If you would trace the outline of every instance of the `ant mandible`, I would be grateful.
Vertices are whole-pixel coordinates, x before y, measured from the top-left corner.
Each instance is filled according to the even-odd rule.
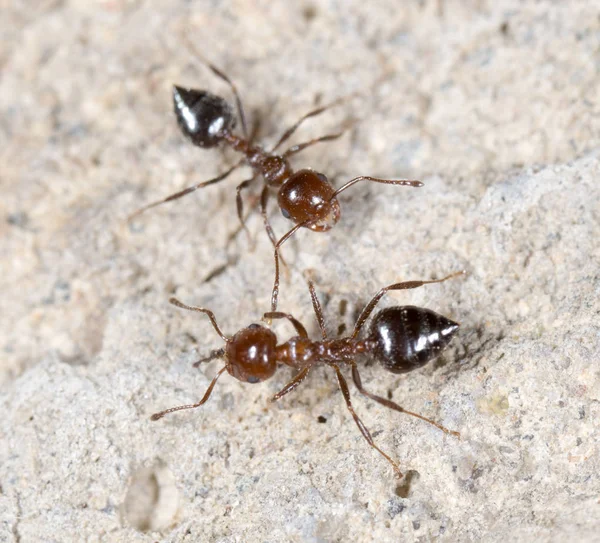
[[[340,369],[341,364],[350,366],[354,383],[361,394],[393,410],[413,416],[431,424],[446,433],[459,437],[459,432],[449,430],[435,421],[405,409],[394,402],[369,392],[364,388],[355,359],[358,354],[372,354],[387,371],[398,374],[405,373],[421,367],[438,356],[449,343],[459,328],[459,324],[428,309],[411,306],[397,306],[382,309],[372,319],[367,337],[361,340],[358,336],[365,323],[384,294],[389,291],[413,289],[426,284],[439,283],[465,273],[461,271],[437,280],[409,281],[393,284],[381,289],[363,309],[350,336],[334,339],[328,339],[323,314],[313,284],[309,281],[310,295],[322,336],[320,341],[311,341],[304,326],[291,315],[281,312],[266,312],[263,319],[287,319],[294,327],[298,335],[279,345],[275,333],[265,326],[253,324],[239,331],[232,337],[225,335],[218,326],[215,316],[209,309],[185,305],[174,297],[169,302],[181,308],[206,314],[216,332],[225,341],[225,347],[214,351],[207,357],[194,363],[194,367],[217,358],[223,358],[226,364],[217,372],[200,402],[170,408],[152,415],[151,420],[155,421],[172,412],[200,407],[208,400],[218,379],[225,371],[240,381],[255,384],[273,377],[279,365],[286,365],[299,370],[295,377],[270,399],[274,403],[302,383],[312,368],[320,364],[328,365],[334,369],[347,407],[362,434],[369,444],[391,464],[397,476],[403,477],[398,464],[375,444],[371,434],[353,409],[347,382]]]
[[[341,211],[337,196],[360,181],[367,181],[393,185],[421,187],[424,183],[414,180],[393,180],[364,176],[355,177],[336,190],[324,174],[305,168],[295,172],[288,161],[290,157],[317,143],[334,140],[342,136],[343,132],[327,135],[291,146],[281,154],[276,153],[277,149],[286,142],[306,119],[316,116],[347,99],[343,97],[326,106],[320,107],[306,114],[285,131],[273,147],[268,151],[253,143],[248,135],[245,113],[237,88],[225,73],[199,56],[211,71],[229,86],[235,98],[237,113],[241,123],[242,137],[233,133],[236,121],[231,105],[224,99],[207,91],[185,88],[175,85],[173,89],[173,100],[176,119],[183,134],[195,145],[202,148],[212,148],[224,143],[244,156],[239,161],[222,174],[212,179],[198,183],[141,208],[128,217],[128,221],[149,209],[180,198],[196,190],[222,181],[245,162],[253,171],[252,177],[239,184],[236,189],[237,212],[241,225],[247,231],[244,220],[242,193],[261,175],[264,183],[260,198],[261,213],[266,231],[275,248],[275,279],[272,294],[271,312],[276,310],[279,287],[279,248],[300,228],[305,227],[317,232],[329,231],[340,219]],[[296,225],[278,241],[267,217],[267,205],[271,190],[277,190],[277,201],[284,217],[293,221]]]

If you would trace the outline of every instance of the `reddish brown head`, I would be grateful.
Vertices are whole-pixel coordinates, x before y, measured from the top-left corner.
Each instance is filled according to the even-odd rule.
[[[307,227],[314,231],[326,231],[332,228],[338,221],[341,213],[337,198],[333,197],[335,191],[324,175],[308,169],[303,169],[292,175],[281,187],[278,194],[278,203],[284,216],[297,224],[310,220],[315,221]]]
[[[251,383],[256,383],[269,379],[275,372],[277,367],[276,356],[276,349],[277,339],[274,333],[268,329],[258,324],[254,324],[237,332],[226,345],[225,352],[227,370],[232,376],[241,381]]]

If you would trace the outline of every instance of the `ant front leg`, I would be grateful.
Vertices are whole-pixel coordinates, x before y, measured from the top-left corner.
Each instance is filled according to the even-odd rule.
[[[272,402],[278,401],[283,396],[292,391],[304,381],[308,374],[312,366],[310,365],[305,367],[280,391],[272,397],[271,397],[269,401]]]
[[[208,356],[193,363],[193,367],[198,368],[201,364],[209,362],[217,358],[219,358],[223,357],[225,353],[225,349],[221,348],[222,349],[213,350]]]
[[[274,402],[293,390],[306,378],[313,364],[305,367],[280,391],[271,398],[270,397],[270,402]],[[308,338],[308,335],[303,325],[296,319],[292,315],[281,312],[268,312],[264,314],[263,319],[280,319],[284,318],[290,321],[296,330],[299,336],[303,338]]]
[[[246,232],[249,245],[251,242],[250,233],[245,223],[243,212],[243,206],[244,208],[241,192],[252,184],[256,180],[258,176],[254,175],[253,177],[246,180],[239,184],[236,188],[236,203],[238,216],[241,226]]]
[[[362,421],[355,412],[351,402],[350,392],[346,381],[341,372],[340,368],[335,364],[329,364],[335,369],[339,385],[345,400],[347,408],[350,412],[363,436],[368,441],[369,445],[379,452],[392,466],[398,478],[402,478],[402,473],[397,463],[377,446],[374,442],[371,434]]]
[[[443,278],[436,280],[429,280],[409,281],[393,284],[382,288],[371,300],[365,307],[361,313],[356,323],[351,337],[355,339],[376,306],[385,293],[391,290],[405,290],[417,288],[427,284],[440,283],[455,277],[467,273],[463,270],[453,273]]]
[[[416,413],[407,410],[392,401],[372,393],[363,388],[361,379],[356,365],[353,361],[352,366],[352,374],[355,385],[361,394],[379,403],[384,406],[396,411],[412,416],[431,424],[445,433],[460,438],[460,432],[449,430],[440,424],[430,419]]]
[[[273,285],[271,304],[271,311],[275,312],[277,308],[280,278],[279,267],[279,249],[294,233],[302,227],[308,226],[313,221],[306,221],[296,225],[290,230],[276,243],[274,252],[275,272],[274,287]]]
[[[213,390],[216,383],[219,378],[227,368],[223,366],[219,371],[213,379],[210,384],[202,399],[198,402],[194,404],[189,404],[173,407],[154,414],[149,418],[153,421],[159,420],[167,414],[177,411],[189,409],[193,409],[199,407],[205,403],[209,398]]]
[[[292,315],[281,312],[267,312],[263,314],[263,319],[269,321],[272,319],[280,319],[284,318],[288,320],[294,327],[299,336],[304,338],[308,338],[307,332],[304,326],[296,319]]]
[[[241,224],[231,233],[230,233],[227,239],[227,247],[231,243],[242,230],[245,230],[245,227]],[[247,218],[258,208],[260,202],[257,197],[252,203],[250,209],[246,215],[244,219],[244,223]]]

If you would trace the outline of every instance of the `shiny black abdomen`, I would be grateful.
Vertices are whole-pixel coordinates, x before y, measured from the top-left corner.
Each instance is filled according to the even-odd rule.
[[[404,373],[419,368],[435,358],[448,344],[460,325],[430,310],[413,306],[389,307],[379,312],[372,320],[368,339],[375,342],[374,355],[388,371],[395,373]]]
[[[173,103],[177,121],[184,135],[191,140],[193,144],[205,148],[215,147],[222,140],[222,136],[225,131],[230,131],[235,125],[235,117],[231,107],[224,99],[203,90],[186,89],[175,85],[173,91]]]

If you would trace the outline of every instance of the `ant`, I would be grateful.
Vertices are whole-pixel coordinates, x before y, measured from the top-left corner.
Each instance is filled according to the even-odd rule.
[[[173,103],[177,122],[183,134],[192,144],[202,148],[212,148],[222,144],[227,145],[244,156],[226,171],[215,178],[195,184],[158,201],[146,205],[129,216],[130,220],[151,208],[180,198],[199,189],[222,181],[244,163],[252,168],[253,175],[239,184],[236,189],[237,212],[242,228],[248,231],[244,221],[242,191],[248,188],[260,175],[264,182],[260,198],[261,213],[266,231],[275,248],[275,279],[272,294],[271,312],[276,311],[279,288],[279,250],[282,244],[302,227],[318,232],[328,231],[340,220],[341,211],[337,196],[360,181],[367,181],[393,185],[421,187],[424,183],[413,180],[391,180],[365,176],[355,177],[336,190],[324,174],[305,168],[294,172],[289,161],[290,157],[317,143],[334,140],[342,136],[343,132],[322,136],[290,147],[281,154],[276,153],[277,149],[288,140],[305,120],[320,114],[351,97],[340,98],[328,105],[313,110],[303,116],[284,133],[270,150],[266,150],[252,142],[248,135],[245,112],[237,88],[227,75],[211,63],[201,59],[213,73],[229,86],[235,98],[236,110],[241,124],[242,136],[232,133],[237,121],[232,106],[224,99],[207,91],[188,88],[175,85],[173,89]],[[267,203],[272,190],[276,190],[278,204],[284,217],[293,221],[296,225],[278,241],[267,217]]]
[[[355,358],[361,354],[372,354],[390,373],[401,374],[421,367],[438,356],[449,343],[459,328],[459,324],[428,309],[411,306],[398,306],[382,309],[372,319],[367,337],[361,340],[357,337],[380,300],[387,291],[413,289],[430,283],[439,283],[465,273],[461,271],[440,279],[399,282],[382,288],[362,310],[351,335],[335,339],[328,339],[322,310],[312,282],[308,281],[310,295],[322,337],[316,341],[310,339],[304,326],[290,314],[279,312],[266,312],[262,319],[288,319],[298,334],[280,345],[274,332],[262,325],[254,324],[240,330],[232,337],[225,335],[218,326],[215,316],[209,309],[185,305],[174,297],[169,303],[181,308],[206,314],[216,332],[225,341],[225,347],[214,351],[208,357],[193,363],[194,367],[217,358],[223,358],[226,362],[213,379],[201,400],[196,403],[173,407],[152,415],[151,420],[155,421],[172,412],[196,408],[204,404],[209,398],[219,377],[226,371],[239,381],[255,384],[266,380],[274,375],[279,365],[288,365],[298,370],[296,376],[271,398],[271,402],[277,401],[300,385],[313,367],[323,363],[334,369],[346,405],[364,438],[376,450],[390,463],[398,477],[403,477],[398,464],[375,444],[371,434],[353,409],[347,382],[340,369],[342,364],[351,366],[353,382],[361,394],[393,410],[413,416],[431,424],[447,434],[460,437],[459,432],[449,430],[435,421],[405,409],[394,402],[367,391],[363,386]]]

